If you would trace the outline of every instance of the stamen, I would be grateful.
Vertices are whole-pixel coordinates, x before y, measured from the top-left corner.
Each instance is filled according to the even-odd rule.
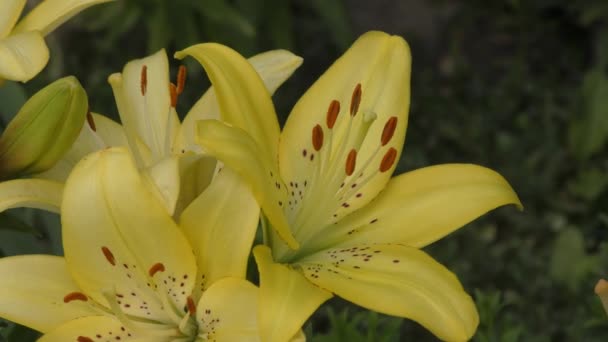
[[[187,299],[187,304],[188,310],[190,314],[190,315],[194,316],[196,313],[196,306],[194,302],[194,301],[191,296],[188,296]]]
[[[86,116],[87,122],[89,126],[93,131],[94,132],[96,132],[96,127],[93,116],[92,115],[90,109],[88,109]]]
[[[158,272],[163,272],[165,271],[165,267],[164,264],[160,263],[155,263],[149,270],[149,276],[152,277]]]
[[[353,148],[349,153],[347,157],[345,168],[345,171],[347,176],[351,176],[353,173],[356,165],[357,151]]]
[[[385,154],[380,164],[379,169],[380,172],[385,172],[390,169],[393,165],[396,159],[397,153],[396,149],[391,147]]]
[[[323,144],[323,131],[320,125],[317,124],[313,129],[312,134],[312,140],[313,146],[316,151],[320,150]]]
[[[172,108],[176,108],[178,97],[177,87],[175,84],[171,83],[170,84],[169,88],[170,94],[171,106]]]
[[[140,81],[141,92],[142,96],[145,96],[147,91],[147,67],[145,64],[143,67],[142,65]]]
[[[393,117],[389,118],[384,127],[381,138],[381,145],[384,146],[391,140],[394,134],[396,128],[397,122],[397,117],[393,116]]]
[[[358,111],[361,100],[362,94],[361,85],[362,84],[358,83],[355,88],[354,90],[351,98],[350,111],[351,116],[355,116]]]
[[[186,77],[187,73],[185,72],[187,71],[185,66],[181,64],[178,70],[177,82],[177,86],[176,91],[177,95],[180,95],[183,91],[185,87]]]
[[[113,266],[115,266],[116,263],[115,258],[111,251],[107,247],[103,246],[101,249],[105,257],[109,263]]]
[[[84,294],[80,292],[74,292],[67,294],[64,298],[64,303],[68,303],[75,300],[84,301],[88,301],[88,297]]]
[[[339,101],[335,100],[332,100],[328,109],[326,118],[326,122],[329,129],[333,128],[336,122],[340,109],[340,105]]]

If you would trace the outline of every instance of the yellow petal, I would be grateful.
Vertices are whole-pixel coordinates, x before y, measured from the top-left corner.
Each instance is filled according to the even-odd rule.
[[[40,32],[36,31],[32,31],[23,33],[12,35],[4,39],[0,39],[0,78],[9,80],[26,82],[38,74],[47,64],[49,57],[49,50]]]
[[[258,329],[257,315],[258,305],[258,288],[252,284],[245,280],[237,278],[225,278],[213,283],[211,287],[204,292],[199,302],[197,309],[197,321],[205,323],[199,328],[199,334],[206,334],[208,341],[261,341]]]
[[[3,0],[0,6],[0,39],[7,37],[12,30],[15,24],[20,16],[23,9],[26,3],[26,0]]]
[[[270,94],[274,93],[278,87],[284,83],[302,63],[302,58],[299,57],[286,50],[272,50],[254,56],[248,59],[249,62],[261,78]],[[178,139],[182,140],[177,144],[182,147],[187,147],[196,144],[195,135],[196,131],[195,122],[199,120],[214,119],[220,119],[220,112],[214,88],[212,86],[195,104],[188,113],[184,119]]]
[[[277,171],[263,159],[259,157],[261,155],[260,148],[246,132],[238,128],[228,126],[221,122],[214,120],[205,120],[198,123],[198,142],[212,155],[216,157],[238,173],[251,187],[254,195],[263,209],[264,213],[270,220],[281,239],[291,248],[298,249],[298,243],[291,233],[285,216],[281,207],[288,204],[285,200],[285,187],[277,176]]]
[[[223,121],[246,131],[258,145],[261,153],[258,157],[266,159],[270,162],[275,162],[277,153],[279,134],[279,127],[274,108],[270,95],[262,80],[250,63],[242,56],[235,51],[223,45],[212,43],[205,43],[192,46],[176,53],[176,58],[182,59],[189,55],[198,60],[205,69],[215,90]]]
[[[259,316],[260,331],[263,341],[274,342],[285,341],[294,336],[309,317],[322,303],[332,297],[331,293],[311,283],[298,272],[283,265],[274,263],[272,259],[271,251],[267,246],[255,246],[253,252],[259,269],[260,277]]]
[[[75,300],[65,303],[64,298],[69,294],[81,291],[72,280],[67,270],[65,260],[61,257],[41,255],[29,255],[0,258],[0,316],[4,318],[42,332],[48,331],[74,318],[96,314],[86,301]]]
[[[217,164],[217,160],[211,156],[196,154],[191,152],[187,152],[180,155],[179,162],[180,184],[179,197],[175,210],[174,217],[179,217],[185,208],[189,205],[207,188],[214,176]]]
[[[158,298],[165,298],[166,293],[176,293],[169,297],[177,308],[183,308],[186,303],[186,296],[193,289],[196,273],[195,260],[190,246],[180,230],[162,205],[150,191],[148,184],[143,180],[126,148],[111,148],[89,155],[76,166],[66,182],[61,214],[63,243],[66,260],[76,282],[88,294],[100,303],[108,304],[107,293],[115,294],[117,301],[121,301],[125,313],[149,319],[167,319]],[[143,301],[147,304],[141,309]]]
[[[32,31],[41,31],[44,36],[69,19],[83,10],[96,4],[112,1],[113,0],[46,0],[41,2],[22,19],[15,28],[14,31],[16,33]]]
[[[369,32],[360,37],[311,87],[299,100],[290,114],[282,132],[279,153],[280,172],[285,182],[309,183],[307,190],[315,194],[303,200],[316,202],[318,208],[325,211],[316,213],[331,221],[334,213],[340,218],[370,202],[382,189],[388,181],[401,153],[407,124],[410,94],[410,69],[411,59],[409,47],[401,37],[393,36],[380,32]],[[335,99],[340,104],[334,128],[328,119],[329,106]],[[359,83],[361,87],[361,100],[357,111],[351,116],[351,100]],[[322,139],[317,139],[317,145],[313,144],[313,128]],[[349,155],[356,156],[350,164],[354,169],[347,171]],[[383,135],[386,125],[394,124],[394,131],[389,130]]]
[[[63,189],[63,184],[54,181],[34,179],[18,179],[2,182],[0,182],[0,212],[11,208],[26,207],[41,209],[53,212],[58,212],[61,204]]]
[[[153,154],[152,165],[170,154],[170,149],[174,139],[172,135],[177,127],[175,122],[176,118],[172,113],[169,89],[169,69],[168,60],[164,49],[148,57],[130,62],[124,67],[122,74],[112,74],[108,80],[112,87],[121,119],[133,149],[136,139],[141,139]]]
[[[183,213],[180,218],[180,226],[191,244],[197,260],[198,271],[197,284],[203,284],[203,290],[220,278],[233,277],[245,279],[248,259],[257,228],[259,216],[259,207],[248,186],[235,172],[226,167],[215,178],[209,186]]]
[[[174,212],[179,197],[180,185],[180,176],[179,157],[170,157],[161,160],[152,166],[143,171],[143,173],[148,181],[152,192],[163,205],[168,214],[172,216]]]
[[[104,116],[98,114],[92,113],[95,129],[94,131],[89,124],[85,123],[78,137],[68,152],[50,169],[34,177],[54,180],[64,182],[73,168],[82,158],[90,153],[109,147],[118,147],[120,146],[129,147],[123,128],[116,122]]]
[[[521,208],[521,204],[516,194],[506,180],[493,170],[472,164],[444,164],[424,168],[400,175],[391,180],[384,191],[372,203],[339,222],[316,238],[315,246],[339,246],[366,243],[398,243],[416,247],[423,247],[441,238],[491,210],[503,205],[514,204]]]
[[[137,336],[135,332],[131,332],[124,327],[119,320],[114,317],[108,316],[90,316],[75,319],[68,322],[47,333],[38,340],[38,342],[78,341],[107,341],[152,342],[164,342],[168,341],[166,337],[148,336]]]
[[[312,282],[351,302],[372,310],[391,315],[413,319],[428,329],[440,339],[448,341],[466,341],[473,335],[477,327],[479,320],[475,306],[470,296],[466,294],[455,275],[422,251],[406,246],[405,245],[362,245],[321,251],[298,262],[305,276]]]

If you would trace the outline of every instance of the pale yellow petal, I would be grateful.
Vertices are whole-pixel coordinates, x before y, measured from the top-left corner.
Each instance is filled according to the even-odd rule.
[[[46,332],[68,321],[78,317],[96,314],[86,301],[76,300],[65,303],[64,298],[69,294],[80,291],[76,284],[72,281],[64,259],[60,257],[43,255],[29,255],[0,258],[0,317],[29,327],[37,331]]]
[[[270,94],[273,94],[293,73],[302,64],[302,58],[299,57],[286,50],[272,50],[253,56],[247,60],[254,68],[261,78]],[[220,110],[214,88],[212,86],[195,104],[188,113],[184,119],[180,134],[178,136],[178,145],[185,148],[196,144],[195,136],[196,134],[196,121],[210,119],[220,119]]]
[[[522,207],[518,197],[506,180],[499,174],[488,168],[470,164],[445,164],[423,168],[400,175],[391,180],[384,191],[372,203],[347,217],[318,236],[313,244],[317,246],[340,246],[367,243],[398,243],[416,247],[423,247],[441,238],[491,210],[503,205],[512,204]]]
[[[276,164],[276,159],[279,135],[279,127],[271,97],[262,80],[250,63],[242,56],[235,51],[223,45],[212,43],[205,43],[192,46],[176,53],[176,58],[182,59],[189,55],[198,60],[205,69],[214,88],[223,121],[246,131],[258,145],[261,153],[257,158],[264,158],[270,163]]]
[[[63,188],[63,184],[55,181],[36,179],[18,179],[2,182],[0,182],[0,212],[11,208],[26,207],[41,209],[53,212],[59,212],[62,198]]]
[[[18,19],[26,3],[26,0],[3,0],[0,4],[0,39],[2,39],[9,35]]]
[[[169,293],[175,294],[168,297],[177,308],[183,308],[186,303],[186,297],[194,286],[196,267],[191,248],[181,231],[162,205],[150,191],[150,187],[142,178],[126,148],[110,148],[87,156],[75,168],[66,182],[61,214],[63,243],[66,260],[76,282],[88,294],[99,302],[108,305],[108,298],[115,298],[125,313],[148,319],[169,319],[160,307],[167,306],[159,300]]]
[[[264,342],[285,342],[295,335],[304,323],[322,303],[332,297],[331,293],[316,286],[309,281],[300,273],[284,265],[274,263],[270,249],[265,246],[256,246],[253,252],[259,269],[260,277],[259,315],[260,333]]]
[[[143,173],[150,186],[152,192],[163,205],[168,214],[172,216],[174,212],[179,197],[180,185],[180,176],[179,157],[170,157],[161,160],[152,166],[144,170]]]
[[[72,320],[60,326],[41,337],[38,342],[97,341],[117,341],[140,342],[167,342],[171,341],[167,337],[149,336],[140,336],[124,327],[120,321],[114,317],[108,316],[90,316]]]
[[[23,33],[12,35],[4,39],[0,39],[0,78],[9,80],[26,82],[38,74],[47,64],[49,57],[49,51],[42,35],[37,31],[32,31]]]
[[[229,126],[216,120],[205,120],[198,123],[198,142],[212,155],[216,157],[238,173],[251,187],[253,193],[263,210],[265,215],[269,218],[281,239],[291,247],[297,249],[299,244],[292,235],[282,208],[287,205],[286,198],[286,187],[277,176],[277,171],[263,159],[259,157],[261,153],[258,145],[246,132],[238,128]]]
[[[78,137],[68,152],[50,169],[42,173],[35,175],[36,178],[41,178],[54,180],[64,182],[73,168],[82,158],[90,153],[109,147],[118,147],[120,146],[129,147],[124,131],[121,125],[110,119],[102,115],[92,113],[95,129],[94,131],[89,124],[85,123]]]
[[[406,246],[405,245],[360,245],[322,251],[299,261],[298,264],[307,279],[321,287],[353,303],[378,312],[414,320],[428,329],[440,339],[448,341],[468,341],[475,332],[479,319],[473,299],[463,289],[455,275],[422,251]]]
[[[14,30],[15,33],[33,31],[41,31],[43,35],[46,35],[78,13],[91,6],[102,3],[111,1],[113,0],[44,0],[28,13],[17,25]]]
[[[203,290],[219,279],[226,277],[246,278],[247,262],[258,225],[259,213],[259,207],[248,186],[235,172],[225,167],[214,179],[204,192],[184,211],[180,218],[180,226],[188,239],[197,258],[198,273],[197,284],[202,284]]]
[[[258,328],[258,288],[252,284],[245,280],[237,278],[224,278],[213,283],[210,288],[204,292],[199,302],[197,309],[197,321],[203,322],[199,329],[199,335],[205,334],[208,341],[240,341],[245,342],[262,341]]]
[[[209,185],[214,176],[217,164],[217,160],[211,156],[205,155],[201,155],[189,152],[180,155],[179,160],[180,184],[179,197],[175,210],[174,217],[179,217],[185,208],[189,206]]]

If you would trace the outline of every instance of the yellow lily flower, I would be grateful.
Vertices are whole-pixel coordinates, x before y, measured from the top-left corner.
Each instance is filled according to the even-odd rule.
[[[215,159],[201,155],[200,147],[195,143],[195,121],[202,119],[220,118],[215,91],[211,88],[192,107],[181,124],[175,111],[175,104],[185,81],[185,69],[180,69],[177,85],[171,85],[169,78],[169,64],[165,51],[161,50],[151,56],[130,62],[124,68],[123,72],[111,75],[109,79],[114,91],[123,126],[101,115],[92,113],[69,152],[51,169],[41,174],[35,175],[35,179],[20,179],[0,183],[0,211],[15,207],[26,206],[58,212],[64,182],[76,163],[88,154],[107,147],[118,146],[128,147],[155,193],[163,202],[167,211],[176,216],[208,185],[216,167]],[[301,64],[301,58],[285,50],[273,50],[250,57],[249,62],[261,76],[265,86],[272,94]]]
[[[465,164],[450,164],[427,167],[390,178],[402,151],[407,123],[410,97],[410,50],[403,38],[379,32],[370,32],[363,35],[302,97],[293,109],[281,133],[271,100],[255,73],[240,55],[227,47],[215,44],[201,44],[176,53],[178,59],[191,55],[202,64],[216,89],[224,122],[209,119],[198,125],[199,143],[210,153],[241,174],[249,183],[264,212],[265,246],[257,246],[254,251],[260,273],[260,328],[264,341],[281,341],[294,332],[321,303],[334,294],[361,306],[386,314],[414,319],[442,340],[463,341],[474,335],[479,319],[474,303],[453,273],[427,255],[421,248],[439,239],[492,209],[507,204],[522,205],[510,185],[496,172],[480,166]]]
[[[28,13],[23,19],[19,20],[27,0],[1,0],[0,5],[0,83],[3,79],[26,82],[36,75],[47,65],[49,57],[49,50],[43,38],[57,27],[81,11],[91,6],[113,0],[47,0],[43,1]]]
[[[76,341],[81,342],[102,341],[260,341],[257,323],[258,289],[244,279],[248,257],[258,223],[259,207],[239,177],[226,169],[220,172],[209,187],[182,214],[178,225],[149,191],[148,186],[126,148],[112,148],[89,155],[76,166],[66,183],[61,212],[65,257],[38,255],[8,257],[0,259],[0,316],[45,333],[39,341]]]

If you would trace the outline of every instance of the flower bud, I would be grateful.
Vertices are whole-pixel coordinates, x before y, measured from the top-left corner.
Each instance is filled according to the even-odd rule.
[[[75,77],[70,76],[55,81],[35,94],[25,103],[16,116],[8,125],[0,138],[0,179],[10,178],[42,172],[52,167],[69,149],[78,136],[83,125],[88,109],[88,99],[85,91]]]

